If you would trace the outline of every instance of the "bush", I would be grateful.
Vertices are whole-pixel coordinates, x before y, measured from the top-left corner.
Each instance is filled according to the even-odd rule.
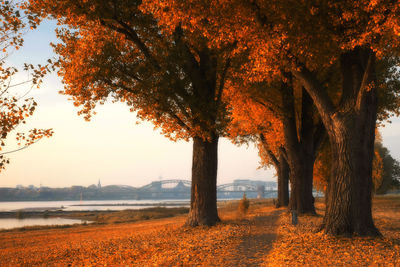
[[[22,210],[18,210],[16,213],[17,220],[18,219],[24,219],[25,217],[25,215],[23,211]]]
[[[238,207],[238,211],[241,215],[245,215],[246,214],[248,210],[250,205],[250,201],[246,198],[246,194],[244,192],[243,197],[240,201]]]
[[[45,210],[43,214],[43,218],[48,218],[49,216],[49,211],[47,210]]]

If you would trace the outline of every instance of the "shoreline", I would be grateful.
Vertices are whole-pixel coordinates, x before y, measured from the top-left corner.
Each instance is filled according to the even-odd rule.
[[[38,230],[58,228],[69,228],[78,225],[90,225],[128,223],[164,218],[173,217],[180,215],[187,214],[189,210],[187,207],[175,207],[171,208],[161,207],[152,207],[150,208],[132,210],[109,210],[101,211],[97,210],[93,211],[64,211],[60,210],[50,211],[38,211],[16,212],[0,212],[0,219],[14,219],[18,220],[31,219],[49,219],[49,220],[57,218],[66,219],[80,220],[82,223],[68,224],[29,225],[20,227],[0,229],[0,232],[21,231]]]

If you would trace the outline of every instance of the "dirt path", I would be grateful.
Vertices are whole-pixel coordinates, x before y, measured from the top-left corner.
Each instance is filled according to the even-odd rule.
[[[255,216],[243,223],[242,227],[246,228],[246,233],[241,237],[240,242],[234,249],[235,253],[231,259],[225,258],[220,264],[224,266],[261,266],[263,259],[269,253],[272,248],[272,246],[277,237],[277,222],[280,216],[285,210],[281,209],[279,210],[268,210],[260,214]]]
[[[277,237],[276,229],[278,228],[276,224],[279,218],[279,216],[284,210],[277,210],[266,216],[258,216],[253,219],[255,220],[251,222],[250,232],[248,236],[244,236],[238,250],[243,253],[237,257],[237,265],[249,266],[249,262],[250,263],[255,266],[257,266],[262,263],[262,255],[266,255],[272,248],[273,243]]]

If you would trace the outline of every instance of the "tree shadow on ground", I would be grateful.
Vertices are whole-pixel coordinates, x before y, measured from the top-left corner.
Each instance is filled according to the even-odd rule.
[[[277,237],[278,221],[280,215],[286,211],[286,209],[277,209],[265,215],[260,216],[256,216],[250,220],[242,220],[236,223],[245,225],[247,227],[248,231],[241,239],[238,245],[234,249],[235,251],[230,254],[229,257],[225,257],[223,264],[225,266],[260,266],[263,262],[264,255],[267,255],[272,248],[273,244]]]

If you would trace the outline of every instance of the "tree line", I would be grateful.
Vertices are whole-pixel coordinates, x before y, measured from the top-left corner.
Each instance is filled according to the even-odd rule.
[[[375,236],[380,234],[373,221],[371,212],[373,184],[372,176],[387,175],[374,170],[373,165],[384,167],[385,150],[375,145],[376,127],[391,116],[399,113],[399,98],[400,4],[395,1],[307,1],[287,0],[283,1],[263,0],[204,1],[198,0],[117,0],[113,1],[31,0],[21,6],[38,24],[42,18],[58,20],[57,36],[61,42],[52,45],[57,57],[35,71],[57,71],[63,80],[64,86],[62,93],[71,97],[75,105],[81,107],[80,114],[89,120],[96,106],[110,99],[125,102],[141,119],[150,121],[172,140],[193,140],[191,204],[187,224],[191,226],[213,225],[219,221],[216,202],[217,160],[218,138],[227,137],[238,143],[256,142],[263,162],[274,165],[278,175],[279,193],[278,204],[301,213],[315,213],[312,191],[314,180],[318,180],[325,189],[326,212],[321,230],[332,235],[350,235]],[[288,193],[288,180],[291,188],[290,200]]]
[[[131,187],[111,186],[107,186],[100,188],[94,185],[87,186],[89,187],[80,186],[76,186],[61,188],[52,188],[46,187],[36,188],[32,187],[14,188],[0,188],[0,201],[43,201],[80,200],[125,200],[139,198],[138,189]]]

